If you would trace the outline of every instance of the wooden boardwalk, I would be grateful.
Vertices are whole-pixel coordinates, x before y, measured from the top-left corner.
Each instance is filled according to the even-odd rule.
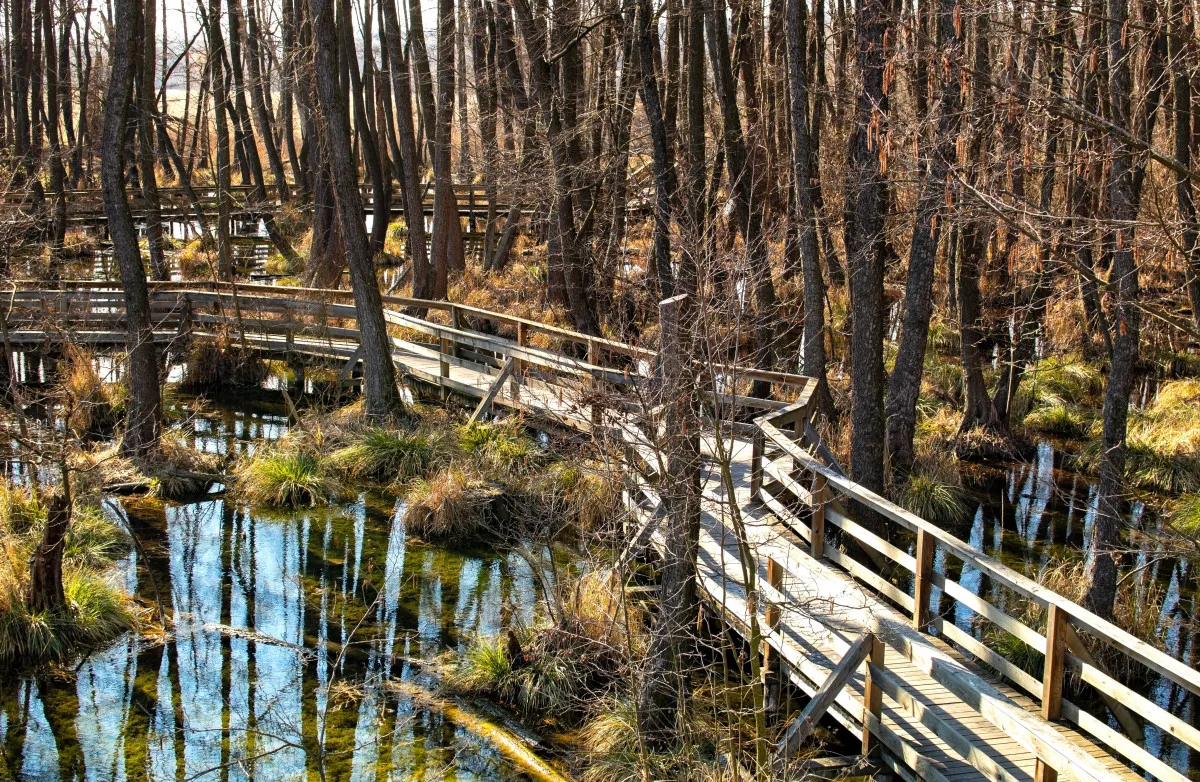
[[[1191,769],[1173,768],[1147,749],[1146,735],[1153,726],[1200,751],[1200,732],[1109,676],[1088,651],[1102,645],[1192,694],[1200,694],[1200,676],[1185,665],[1146,645],[923,520],[848,481],[816,440],[809,424],[811,384],[803,377],[735,369],[737,375],[771,381],[788,403],[729,396],[721,400],[729,411],[756,410],[755,423],[726,423],[719,448],[714,430],[705,435],[701,546],[697,575],[704,599],[729,622],[745,631],[751,622],[733,511],[740,512],[759,596],[765,651],[793,684],[819,701],[829,695],[829,715],[878,751],[879,760],[906,779],[951,780],[1155,779],[1185,782]],[[640,409],[638,391],[653,386],[654,353],[463,305],[385,297],[396,365],[413,381],[622,442],[628,454],[629,553],[642,543],[662,545],[651,410]],[[344,361],[347,375],[357,361],[352,301],[347,293],[237,285],[239,320],[233,316],[234,290],[221,284],[151,283],[158,339],[170,346],[187,335],[237,327],[248,342],[274,355],[297,354]],[[30,283],[6,314],[9,339],[16,349],[63,340],[121,344],[120,291],[94,283],[47,291]],[[1013,635],[1047,658],[1044,679],[1001,659],[979,636],[933,614],[930,598],[935,589],[974,612],[980,624]],[[938,554],[965,562],[1017,596],[1046,608],[1044,626],[1031,627],[932,567]],[[1112,713],[1096,716],[1063,697],[1064,672],[1105,695]],[[864,638],[882,641],[881,651],[850,667],[844,686],[829,688],[847,651],[860,650]],[[881,536],[858,525],[849,509],[855,502],[871,507],[886,519]],[[717,453],[726,453],[733,489],[731,498],[717,468]],[[417,305],[431,313],[423,319],[405,313]],[[781,749],[779,771],[787,773],[786,757]]]

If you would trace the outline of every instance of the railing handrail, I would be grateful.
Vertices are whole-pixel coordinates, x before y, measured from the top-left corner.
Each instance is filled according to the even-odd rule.
[[[829,468],[798,445],[772,423],[773,414],[767,414],[755,420],[773,443],[799,462],[808,470],[824,477],[828,484],[913,532],[924,531],[961,559],[970,563],[998,582],[1045,607],[1054,605],[1080,624],[1101,638],[1123,648],[1130,656],[1180,684],[1194,694],[1200,695],[1200,673],[1167,654],[1153,647],[1066,597],[1038,583],[975,547]]]
[[[447,300],[432,300],[386,295],[382,297],[384,304],[406,308],[429,309],[484,318],[508,325],[521,327],[530,332],[576,343],[589,349],[589,355],[595,355],[593,348],[652,363],[658,357],[655,351],[509,314]],[[353,293],[349,290],[270,285],[261,283],[232,283],[208,280],[204,281],[147,281],[150,291],[184,292],[189,291],[242,295],[249,292],[260,293],[275,298],[303,296],[328,300],[332,298],[353,303]],[[731,372],[742,378],[763,381],[802,389],[810,385],[811,379],[802,375],[758,369],[754,367],[719,365],[718,370]],[[121,290],[118,282],[87,280],[63,280],[57,290],[47,289],[43,280],[13,280],[18,291],[50,294],[68,290]],[[596,369],[609,370],[613,368],[595,364]],[[0,300],[6,294],[0,288]]]
[[[792,421],[785,410],[763,414],[754,420],[763,437],[801,469],[813,474],[825,493],[833,489],[882,515],[885,519],[917,535],[917,554],[915,558],[859,526],[841,512],[830,513],[842,531],[911,572],[916,580],[912,598],[878,587],[883,596],[901,604],[912,601],[914,624],[923,632],[926,625],[937,626],[966,653],[994,666],[1008,662],[985,659],[996,652],[974,649],[962,632],[949,633],[945,621],[930,621],[927,606],[929,583],[934,581],[955,600],[966,600],[965,587],[946,576],[939,579],[931,571],[934,545],[940,544],[947,552],[981,572],[984,576],[1051,611],[1046,636],[1033,629],[1005,609],[981,597],[964,604],[970,610],[1010,632],[1046,657],[1048,671],[1052,654],[1058,671],[1039,682],[1008,663],[1009,671],[1000,670],[1033,695],[1042,699],[1043,717],[1050,719],[1062,715],[1147,772],[1159,778],[1179,782],[1186,778],[1144,748],[1145,735],[1128,737],[1061,697],[1061,670],[1064,662],[1079,672],[1082,679],[1096,688],[1111,708],[1124,711],[1126,703],[1151,724],[1200,751],[1200,731],[1112,679],[1081,647],[1065,648],[1064,640],[1073,622],[1104,643],[1193,694],[1200,694],[1200,673],[1053,590],[1041,585],[964,541],[855,482],[823,463],[780,427]],[[806,490],[792,479],[778,480],[781,486],[801,499]],[[761,474],[766,448],[756,444],[753,470]],[[812,503],[814,509],[823,507],[830,495],[826,494]],[[817,535],[815,522],[809,536]],[[814,510],[814,517],[825,517]]]

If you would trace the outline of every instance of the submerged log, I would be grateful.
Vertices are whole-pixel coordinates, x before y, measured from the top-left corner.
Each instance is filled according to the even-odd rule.
[[[411,700],[424,708],[440,711],[452,722],[491,742],[499,751],[533,778],[542,782],[568,782],[568,778],[531,750],[522,739],[504,727],[495,723],[456,701],[439,696],[410,681],[392,680],[386,683],[388,689]]]

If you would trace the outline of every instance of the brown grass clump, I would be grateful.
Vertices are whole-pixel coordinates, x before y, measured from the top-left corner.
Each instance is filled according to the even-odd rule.
[[[260,387],[269,374],[267,365],[256,351],[241,345],[227,337],[220,337],[214,340],[196,340],[187,354],[185,369],[181,387],[189,392],[204,391],[224,391]]]
[[[186,440],[186,433],[178,429],[167,429],[161,436],[158,449],[146,458],[134,460],[119,456],[120,441],[109,443],[95,450],[79,452],[73,459],[71,467],[75,474],[78,493],[117,489],[126,493],[144,493],[164,499],[180,500],[203,494],[212,483],[222,481],[224,468],[218,455],[195,450]]]
[[[452,466],[435,473],[431,478],[416,481],[407,495],[404,521],[408,532],[430,540],[462,539],[476,536],[484,531],[489,520],[499,522],[502,514],[502,502],[505,492],[501,486],[486,480],[474,470],[460,466]]]
[[[75,503],[63,553],[63,585],[67,606],[56,612],[31,612],[25,603],[30,579],[29,562],[42,536],[47,517],[44,505],[27,490],[4,481],[0,485],[0,662],[27,666],[66,658],[75,653],[97,648],[142,622],[142,611],[111,575],[112,565],[129,550],[129,537],[93,504]]]
[[[179,254],[179,266],[181,274],[185,279],[213,279],[218,261],[216,240],[210,234],[205,234],[185,245]]]
[[[112,433],[124,416],[127,393],[126,387],[120,383],[105,383],[96,371],[94,355],[76,345],[68,345],[66,351],[68,369],[62,380],[62,390],[71,403],[68,425],[83,440],[107,436]]]

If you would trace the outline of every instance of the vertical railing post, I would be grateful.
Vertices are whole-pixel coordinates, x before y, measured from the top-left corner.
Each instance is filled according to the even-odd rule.
[[[750,488],[751,499],[757,499],[763,484],[763,463],[765,447],[765,436],[760,429],[756,429],[752,437],[752,446]]]
[[[1048,607],[1042,701],[1042,718],[1048,721],[1056,720],[1060,717],[1061,711],[1066,649],[1065,636],[1067,616],[1056,604],[1051,603]],[[1057,770],[1047,765],[1039,757],[1035,764],[1034,782],[1056,782],[1058,775]]]
[[[870,755],[878,745],[877,739],[871,731],[872,720],[882,726],[882,691],[874,681],[875,677],[872,673],[872,666],[881,670],[885,668],[885,647],[879,636],[872,633],[867,658],[867,666],[863,696],[864,707],[862,741],[862,755]]]
[[[600,400],[601,381],[593,369],[588,380],[588,386],[590,393],[590,418],[593,431],[597,431],[601,425],[602,413],[602,407]],[[597,342],[593,339],[587,339],[587,362],[593,368],[598,366],[600,361],[600,351]]]
[[[458,307],[452,304],[450,307],[450,326],[456,331],[462,330],[461,315]],[[451,353],[455,358],[459,357],[458,344],[456,339],[451,342]]]
[[[913,599],[914,603],[912,621],[915,628],[923,631],[931,621],[930,605],[931,593],[931,584],[935,544],[934,537],[924,529],[919,529],[917,537],[914,574],[915,579]]]
[[[761,649],[763,661],[762,670],[765,683],[766,708],[774,710],[779,701],[784,661],[780,652],[772,649],[770,636],[777,635],[782,625],[782,610],[778,600],[783,588],[783,566],[773,558],[768,556],[767,563],[767,583],[773,592],[766,599],[765,622],[769,636],[761,641]]]
[[[773,558],[768,556],[767,563],[767,584],[776,592],[782,592],[783,582],[783,567]],[[781,610],[775,601],[771,600],[767,603],[766,614],[766,625],[773,631],[778,631],[781,625]]]
[[[520,386],[524,379],[525,367],[525,362],[518,357],[514,357],[513,369],[511,379],[511,396],[514,402],[518,399]],[[524,347],[527,343],[527,338],[526,323],[519,321],[517,325],[516,343],[518,347]]]
[[[825,538],[825,507],[828,492],[826,477],[817,473],[814,480],[812,491],[812,503],[810,523],[810,554],[815,560],[823,557]]]

